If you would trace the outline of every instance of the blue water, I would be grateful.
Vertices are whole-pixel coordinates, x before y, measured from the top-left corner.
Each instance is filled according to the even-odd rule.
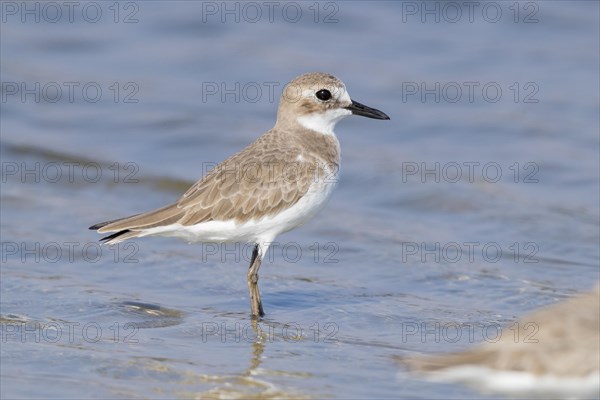
[[[599,6],[597,2],[483,2],[472,11],[442,2],[299,2],[287,4],[155,1],[78,3],[71,16],[64,3],[2,2],[1,44],[1,229],[2,251],[0,321],[2,326],[0,388],[2,398],[403,398],[480,398],[485,395],[457,385],[432,384],[408,373],[397,357],[459,350],[490,338],[485,335],[536,308],[553,303],[593,286],[600,276],[599,93]],[[353,99],[387,112],[391,122],[350,117],[337,126],[343,156],[341,180],[328,207],[312,222],[281,237],[261,269],[261,291],[267,317],[256,325],[251,324],[246,285],[247,247],[218,248],[163,238],[142,239],[111,249],[97,246],[98,235],[86,228],[93,223],[149,210],[174,200],[205,171],[273,126],[280,89],[291,79],[306,71],[327,71],[343,79]],[[472,331],[455,340],[452,325]]]

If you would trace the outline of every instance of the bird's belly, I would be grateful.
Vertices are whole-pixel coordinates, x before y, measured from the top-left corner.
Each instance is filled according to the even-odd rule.
[[[309,189],[306,195],[301,198],[296,204],[280,213],[272,216],[266,221],[268,225],[272,225],[275,230],[280,229],[277,234],[288,231],[304,224],[314,217],[328,202],[336,185],[336,181],[330,182],[315,182]]]

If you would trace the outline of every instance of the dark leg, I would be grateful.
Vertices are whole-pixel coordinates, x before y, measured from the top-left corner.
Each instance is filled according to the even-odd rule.
[[[259,245],[257,244],[253,251],[252,258],[247,275],[251,306],[251,313],[253,317],[260,317],[264,316],[264,313],[258,286],[258,271],[260,267],[262,259],[262,254],[259,254]]]

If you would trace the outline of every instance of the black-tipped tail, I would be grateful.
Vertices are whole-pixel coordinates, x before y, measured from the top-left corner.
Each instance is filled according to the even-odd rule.
[[[109,224],[112,221],[108,221],[104,222],[98,223],[89,227],[88,229],[93,230],[97,230]]]
[[[129,216],[131,217],[120,218],[108,221],[98,223],[91,226],[87,229],[93,230],[97,230],[107,225],[111,224],[115,222],[121,221],[128,218],[134,217],[139,214],[135,214],[137,215]]]

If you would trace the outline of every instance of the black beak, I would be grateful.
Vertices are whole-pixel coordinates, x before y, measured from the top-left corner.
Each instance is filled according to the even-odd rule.
[[[351,111],[355,115],[362,116],[375,119],[388,120],[390,119],[388,115],[378,110],[364,105],[353,100],[352,99],[352,104],[345,108]]]

